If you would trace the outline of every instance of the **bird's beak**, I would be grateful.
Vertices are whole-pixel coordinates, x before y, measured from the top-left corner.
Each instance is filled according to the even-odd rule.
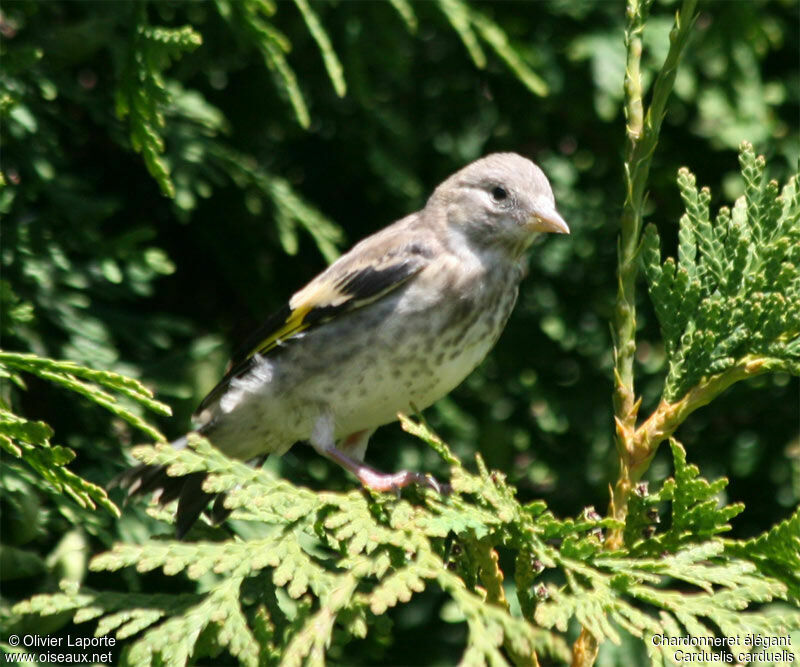
[[[529,220],[526,226],[532,231],[563,234],[570,234],[570,230],[566,222],[556,210],[548,207],[549,208],[537,210]]]

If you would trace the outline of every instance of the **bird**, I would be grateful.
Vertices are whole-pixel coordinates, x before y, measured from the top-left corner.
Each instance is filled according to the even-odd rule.
[[[503,330],[515,304],[529,246],[542,233],[570,234],[569,227],[557,210],[551,186],[543,171],[529,159],[511,152],[490,154],[469,164],[442,182],[431,194],[424,207],[365,238],[297,292],[242,344],[224,376],[202,401],[193,418],[195,431],[231,458],[254,461],[271,454],[282,455],[296,443],[304,442],[354,475],[362,485],[377,491],[395,491],[411,483],[442,490],[434,477],[410,470],[384,474],[363,462],[368,443],[376,428],[397,420],[400,412],[423,410],[453,390],[484,360]],[[125,472],[115,481],[132,496],[156,491],[162,504],[178,499],[176,530],[181,539],[213,499],[202,488],[204,472],[170,478],[165,467],[142,464]],[[219,496],[209,514],[216,523],[228,515]],[[171,443],[178,449],[187,446],[187,435]]]

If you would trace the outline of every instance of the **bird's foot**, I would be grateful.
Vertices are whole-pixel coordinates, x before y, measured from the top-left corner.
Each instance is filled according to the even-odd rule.
[[[355,475],[364,486],[375,491],[397,492],[402,488],[411,484],[416,484],[422,487],[429,488],[440,494],[445,494],[449,492],[449,485],[440,484],[432,475],[416,472],[406,471],[390,474],[382,473],[351,457],[335,447],[329,447],[321,450],[324,455]]]
[[[381,491],[398,493],[400,489],[411,484],[432,489],[439,494],[447,494],[450,490],[449,485],[440,484],[433,476],[417,472],[403,471],[392,474],[381,473],[361,462],[359,454],[363,456],[367,441],[373,430],[365,430],[354,433],[342,441],[344,451],[336,447],[333,442],[334,421],[330,413],[323,412],[315,424],[309,442],[318,452],[336,463],[356,476],[364,487],[377,491]]]
[[[361,483],[366,487],[376,491],[397,492],[402,488],[411,484],[415,484],[422,487],[429,488],[439,494],[447,494],[450,490],[449,485],[441,484],[431,475],[417,472],[406,471],[390,474],[384,474],[361,464],[358,469],[353,471]]]

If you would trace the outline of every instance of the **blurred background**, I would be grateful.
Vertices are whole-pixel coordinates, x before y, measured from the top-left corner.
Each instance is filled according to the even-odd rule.
[[[312,6],[341,65],[347,92],[340,97],[298,3],[280,2],[261,21],[292,47],[284,57],[303,100],[292,99],[286,76],[242,17],[259,3],[5,1],[1,20],[0,118],[2,122],[2,346],[128,374],[143,380],[175,414],[156,423],[170,439],[186,432],[194,407],[224,372],[229,354],[263,319],[354,242],[423,205],[434,186],[461,166],[491,151],[515,151],[535,160],[552,181],[559,210],[571,226],[572,236],[545,238],[530,251],[530,270],[507,330],[486,362],[459,388],[425,413],[431,425],[471,467],[474,451],[510,478],[523,500],[542,498],[559,515],[575,515],[591,504],[603,513],[616,472],[611,412],[612,356],[609,326],[615,295],[616,239],[623,195],[624,119],[622,109],[624,3],[587,0],[468,4],[506,38],[476,29],[477,43],[464,45],[448,2],[402,4],[370,2],[315,2]],[[741,195],[736,148],[745,139],[766,155],[770,175],[784,183],[800,157],[799,11],[797,1],[706,2],[677,78],[652,167],[646,221],[656,223],[669,253],[674,254],[681,206],[675,179],[679,166],[688,166],[712,191],[712,211]],[[773,374],[739,385],[691,416],[677,434],[705,478],[730,477],[727,500],[745,501],[747,509],[733,523],[733,536],[748,538],[787,516],[800,498],[800,394],[797,379]],[[4,465],[1,501],[3,542],[30,555],[29,569],[5,571],[3,605],[54,587],[68,561],[89,586],[147,590],[162,583],[157,576],[90,574],[82,561],[59,559],[57,550],[66,531],[81,524],[78,552],[88,557],[120,539],[137,541],[169,529],[145,515],[142,502],[126,507],[121,520],[53,499]],[[89,403],[33,378],[24,392],[5,386],[2,394],[18,412],[54,427],[54,441],[78,452],[71,470],[102,486],[131,462],[126,450],[142,436]],[[202,46],[163,62],[164,160],[174,186],[174,198],[167,197],[133,145],[130,119],[115,112],[131,84],[133,29],[143,19],[152,26],[191,27],[202,36]],[[387,663],[447,662],[459,655],[459,632],[444,633],[442,645],[423,657],[412,650],[418,633],[428,635],[437,593],[429,591],[394,612],[394,642],[373,650]],[[637,386],[644,416],[658,403],[665,367],[658,328],[642,284],[638,316]],[[393,425],[375,434],[366,460],[382,470],[419,469],[446,478],[447,469],[431,450]],[[269,464],[294,481],[314,488],[349,489],[356,482],[302,445]],[[663,61],[677,2],[656,2],[644,35],[646,84]],[[669,452],[661,451],[647,476],[655,482],[671,474]]]

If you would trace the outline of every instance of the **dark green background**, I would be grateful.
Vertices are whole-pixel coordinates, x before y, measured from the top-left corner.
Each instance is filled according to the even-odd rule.
[[[462,458],[480,450],[490,466],[508,474],[523,499],[544,498],[557,514],[574,515],[590,504],[603,511],[616,470],[611,413],[611,348],[609,326],[615,295],[616,238],[622,201],[624,6],[620,1],[472,3],[503,27],[528,64],[551,88],[547,97],[533,96],[487,45],[488,67],[476,69],[458,37],[434,2],[413,4],[420,26],[414,36],[388,2],[314,3],[344,68],[348,91],[342,100],[335,95],[316,47],[295,5],[280,1],[272,21],[293,43],[289,58],[310,108],[311,127],[303,130],[252,42],[221,19],[213,3],[4,2],[2,90],[15,101],[2,115],[2,212],[3,348],[67,359],[140,377],[176,414],[158,424],[170,438],[186,432],[192,410],[224,370],[227,356],[249,331],[327,264],[309,235],[300,230],[298,254],[290,257],[280,245],[272,202],[251,185],[236,181],[219,152],[234,153],[290,183],[296,192],[342,228],[341,249],[422,205],[436,184],[466,163],[491,151],[517,151],[540,163],[553,185],[559,209],[572,228],[571,237],[547,238],[530,252],[530,270],[508,328],[485,364],[426,417]],[[674,252],[681,207],[675,180],[678,167],[686,165],[713,191],[712,210],[740,195],[736,147],[746,139],[767,157],[770,174],[784,182],[800,154],[797,2],[705,2],[671,99],[651,173],[646,220],[657,224],[669,253]],[[800,497],[797,380],[780,374],[740,384],[692,416],[677,434],[707,479],[729,476],[728,498],[748,506],[733,524],[734,536],[749,537],[787,516]],[[165,79],[179,84],[163,133],[178,197],[166,199],[130,145],[129,127],[114,114],[114,96],[139,10],[155,25],[195,27],[204,43],[166,69]],[[130,462],[125,450],[141,436],[61,389],[31,379],[27,392],[4,390],[20,413],[53,425],[56,441],[77,450],[74,471],[103,486]],[[459,656],[459,628],[436,627],[436,593],[427,593],[395,612],[395,639],[380,659],[390,662],[448,663]],[[3,497],[3,541],[45,558],[74,520],[37,495],[22,508]],[[386,471],[408,467],[446,476],[446,468],[427,447],[391,425],[374,435],[367,460]],[[637,390],[644,395],[644,416],[657,404],[665,368],[657,326],[642,285],[640,294]],[[125,508],[123,521],[79,511],[94,553],[117,539],[139,539],[164,527],[145,517],[140,506]],[[279,463],[285,476],[318,488],[351,488],[354,481],[301,445]],[[657,3],[645,33],[645,81],[662,63],[676,3]],[[45,570],[3,583],[6,603],[52,588],[59,573]],[[164,581],[154,575],[138,579],[86,574],[89,586],[156,588]],[[444,640],[435,653],[419,656],[414,636],[442,631]],[[669,475],[669,456],[661,451],[649,472],[654,481]],[[19,301],[32,305],[32,319],[12,316]]]

